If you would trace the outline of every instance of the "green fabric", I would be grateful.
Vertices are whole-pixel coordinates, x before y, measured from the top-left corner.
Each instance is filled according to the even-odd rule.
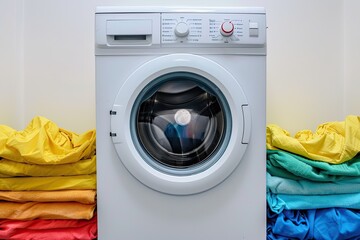
[[[283,151],[277,150],[267,150],[267,170],[271,175],[294,180],[298,180],[305,179],[313,181],[329,182],[333,182],[342,180],[351,179],[355,177],[360,177],[360,155],[356,156],[352,159],[348,161],[341,164],[331,164],[324,162],[312,160],[302,157],[298,155]]]

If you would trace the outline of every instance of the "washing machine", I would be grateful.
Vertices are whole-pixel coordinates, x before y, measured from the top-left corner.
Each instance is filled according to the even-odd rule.
[[[264,8],[186,8],[101,6],[96,8],[95,25],[97,163],[97,202],[99,239],[153,240],[170,240],[266,239],[266,144],[265,96],[266,88],[266,18]]]

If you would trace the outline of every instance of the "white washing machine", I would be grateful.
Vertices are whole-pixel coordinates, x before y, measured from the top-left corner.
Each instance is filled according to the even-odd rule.
[[[266,33],[265,12],[263,8],[162,8],[130,7],[97,7],[96,12],[96,95],[98,226],[99,239],[150,240],[195,240],[242,239],[257,240],[266,238],[266,181],[265,112]]]

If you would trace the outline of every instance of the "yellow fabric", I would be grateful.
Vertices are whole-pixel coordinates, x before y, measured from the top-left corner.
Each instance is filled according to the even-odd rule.
[[[76,202],[84,204],[94,204],[95,202],[96,194],[96,190],[62,190],[58,191],[0,191],[0,201],[19,202]]]
[[[63,164],[76,162],[82,159],[91,158],[95,153],[95,130],[88,131],[80,135],[60,128],[54,123],[43,117],[35,117],[23,131],[17,131],[5,125],[0,125],[0,156],[9,160],[20,162],[24,162],[32,164]]]
[[[76,189],[80,190],[85,189],[96,189],[96,174],[92,174],[90,175],[67,176],[57,177],[18,177],[4,178],[0,178],[0,191],[24,191],[47,190],[67,190]]]
[[[330,122],[319,125],[317,129],[314,133],[309,130],[300,131],[293,137],[290,136],[289,132],[272,123],[267,126],[267,149],[279,149],[294,153],[314,160],[322,161],[334,164],[339,164],[351,159],[360,152],[360,116],[347,116],[344,122]]]
[[[39,218],[42,219],[85,219],[87,220],[92,219],[95,207],[95,204],[83,204],[75,202],[62,202],[52,203],[30,202],[25,203],[5,202],[0,202],[0,219],[25,220],[30,220]]]
[[[50,176],[63,176],[80,175],[91,174],[96,172],[96,156],[91,157],[93,158],[81,160],[73,163],[53,165],[40,165],[24,163],[17,162],[10,160],[4,159],[0,159],[0,177],[31,176],[37,177]]]

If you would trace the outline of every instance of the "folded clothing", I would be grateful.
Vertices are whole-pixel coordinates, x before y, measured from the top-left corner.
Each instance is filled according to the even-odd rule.
[[[82,175],[91,174],[96,172],[96,155],[88,159],[80,160],[76,162],[72,163],[64,164],[52,165],[44,165],[30,164],[17,162],[10,160],[4,159],[0,159],[0,177],[15,177],[32,176],[36,177],[53,176],[67,176]]]
[[[0,201],[0,219],[27,220],[38,219],[36,218],[45,219],[85,219],[89,220],[93,217],[94,211],[96,204],[84,204],[76,202],[56,202],[52,203],[34,202],[19,203],[13,202]]]
[[[61,190],[57,191],[0,191],[0,201],[19,202],[76,202],[86,204],[94,204],[95,202],[96,194],[96,190]]]
[[[309,130],[304,130],[299,132],[293,137],[290,136],[289,132],[272,123],[267,126],[267,149],[280,149],[300,155],[310,159],[336,164],[342,163],[355,157],[360,151],[360,116],[347,116],[344,122],[330,122],[319,125],[317,129],[314,133]]]
[[[292,239],[360,239],[360,211],[356,210],[341,208],[327,208],[325,209],[297,210],[285,210],[279,214],[275,213],[268,209],[267,216],[267,239],[273,240],[274,239],[281,239],[285,240]]]
[[[287,152],[278,150],[267,150],[267,170],[272,176],[276,176],[296,180],[300,180],[304,179],[308,180],[326,182],[332,182],[356,178],[360,177],[360,155],[356,156],[352,159],[348,161],[341,164],[331,164],[324,162],[311,160],[301,156]]]
[[[62,219],[49,220],[39,219],[23,221],[21,220],[0,220],[0,239],[19,240],[44,240],[48,239],[55,240],[74,240],[97,239],[97,218],[95,213],[94,216],[89,220],[60,220]]]
[[[267,189],[276,194],[283,194],[306,195],[322,195],[335,194],[356,193],[360,193],[360,177],[347,180],[338,181],[334,182],[318,182],[306,180],[295,180],[274,176],[267,173]]]
[[[317,209],[335,207],[356,209],[360,209],[360,193],[337,194],[321,195],[300,195],[280,194],[276,194],[269,192],[267,194],[267,202],[269,207],[273,212],[277,213],[281,213],[284,209],[291,210],[296,210]]]
[[[34,164],[63,164],[76,162],[82,159],[87,159],[95,155],[95,130],[91,130],[79,135],[73,132],[60,128],[54,123],[43,117],[35,117],[23,131],[17,131],[5,125],[0,125],[0,157],[5,158],[9,160]]]
[[[95,213],[96,203],[96,173],[95,138],[95,130],[88,131],[80,135],[63,129],[47,119],[42,117],[35,117],[23,131],[17,131],[9,127],[0,125],[0,239],[34,240],[97,239],[97,221]]]
[[[0,191],[24,191],[47,190],[66,190],[75,189],[79,190],[86,189],[96,189],[96,174],[92,174],[90,175],[67,176],[57,177],[20,177],[4,178],[0,178]]]

